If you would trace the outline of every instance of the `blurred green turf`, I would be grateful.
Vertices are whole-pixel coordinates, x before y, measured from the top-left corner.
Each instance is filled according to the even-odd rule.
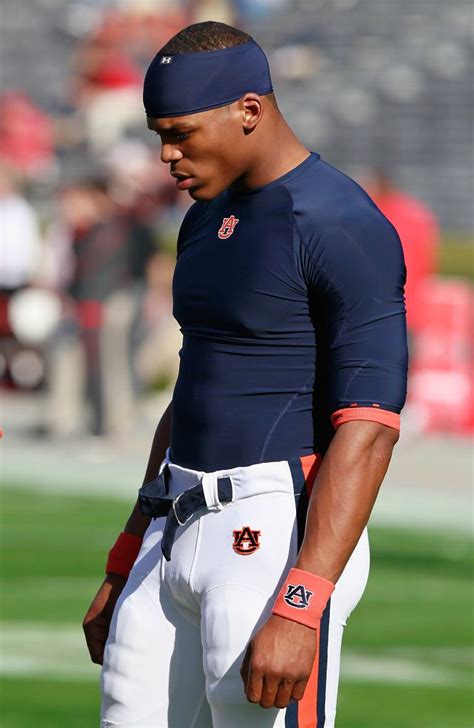
[[[1,720],[0,725],[4,728],[94,728],[98,725],[99,697],[98,685],[91,682],[87,683],[36,679],[19,679],[2,677],[1,686]]]
[[[474,239],[469,235],[457,235],[453,233],[443,233],[439,254],[439,270],[442,275],[452,277],[459,277],[468,279],[474,282]]]
[[[131,506],[119,500],[70,496],[62,497],[40,492],[16,491],[10,488],[0,494],[2,560],[1,565],[0,619],[54,622],[80,622],[87,606],[102,577],[107,552],[127,519]],[[47,578],[47,590],[41,587]]]
[[[472,694],[469,683],[471,677],[473,626],[473,566],[472,543],[463,534],[375,528],[371,530],[372,563],[371,577],[363,600],[350,620],[345,639],[345,653],[351,655],[352,671],[341,682],[337,727],[342,728],[470,728],[474,725]],[[105,554],[127,517],[129,506],[119,501],[106,502],[103,498],[60,496],[9,487],[1,494],[1,544],[0,618],[7,622],[71,626],[73,630],[79,625],[92,596],[102,577]],[[98,692],[92,672],[90,677],[76,682],[66,675],[57,680],[39,676],[35,678],[9,675],[2,680],[1,728],[86,728],[97,725]],[[415,685],[402,671],[415,662],[422,671],[432,669],[447,679],[440,683],[421,680]],[[380,676],[357,674],[358,655],[381,664]],[[400,674],[387,677],[382,666],[400,666]]]
[[[367,682],[362,685],[354,683],[348,684],[342,683],[339,696],[336,728],[472,728],[474,721],[472,706],[472,690],[465,688],[432,686],[388,685]]]

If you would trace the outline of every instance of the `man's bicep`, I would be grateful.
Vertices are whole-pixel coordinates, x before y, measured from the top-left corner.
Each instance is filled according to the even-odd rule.
[[[312,283],[322,310],[327,366],[327,394],[329,410],[335,427],[350,420],[372,420],[398,429],[399,413],[404,404],[406,393],[407,352],[404,294],[405,268],[399,239],[393,228],[377,210],[368,214],[347,219],[327,231],[320,239],[315,254]]]

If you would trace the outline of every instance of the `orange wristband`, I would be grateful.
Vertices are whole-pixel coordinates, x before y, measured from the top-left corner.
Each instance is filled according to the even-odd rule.
[[[305,625],[314,629],[318,629],[323,612],[335,586],[332,582],[301,569],[291,568],[276,600],[272,613],[282,617]]]
[[[126,532],[121,532],[114,545],[109,552],[106,567],[106,574],[114,574],[128,577],[140,550],[142,542],[142,538]]]

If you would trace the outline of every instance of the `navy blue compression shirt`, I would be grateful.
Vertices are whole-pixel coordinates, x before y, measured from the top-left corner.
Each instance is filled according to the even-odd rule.
[[[405,268],[400,241],[394,228],[355,182],[313,154],[284,176],[259,189],[237,194],[228,189],[210,202],[196,202],[185,216],[178,239],[178,255],[173,285],[174,313],[183,333],[179,374],[174,391],[171,460],[187,468],[210,471],[324,452],[336,427],[349,419],[369,419],[396,427],[406,394],[407,353],[404,296]]]

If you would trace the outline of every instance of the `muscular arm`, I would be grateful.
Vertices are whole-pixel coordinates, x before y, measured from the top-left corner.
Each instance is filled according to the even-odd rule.
[[[98,664],[102,664],[105,645],[114,608],[127,579],[116,574],[108,574],[105,578],[90,606],[83,621],[83,627],[87,644],[92,661]],[[165,456],[166,450],[170,443],[170,438],[172,415],[172,404],[170,403],[163,415],[157,427],[152,445],[144,480],[145,483],[157,476],[160,464]],[[125,526],[124,530],[129,533],[142,538],[150,522],[150,518],[143,515],[140,510],[137,501]]]
[[[398,431],[375,422],[351,421],[339,427],[323,460],[310,502],[304,540],[295,566],[335,582],[339,578],[367,523],[391,457],[393,447],[398,439]],[[313,630],[301,624],[272,615],[250,644],[241,670],[247,698],[263,707],[286,707],[290,699],[301,699],[314,662],[316,650],[316,636]]]
[[[305,537],[297,559],[296,567],[319,575],[335,583],[341,574],[367,523],[383,479],[389,464],[393,448],[398,439],[398,431],[375,422],[365,421],[350,421],[339,427],[323,460],[309,506]]]

